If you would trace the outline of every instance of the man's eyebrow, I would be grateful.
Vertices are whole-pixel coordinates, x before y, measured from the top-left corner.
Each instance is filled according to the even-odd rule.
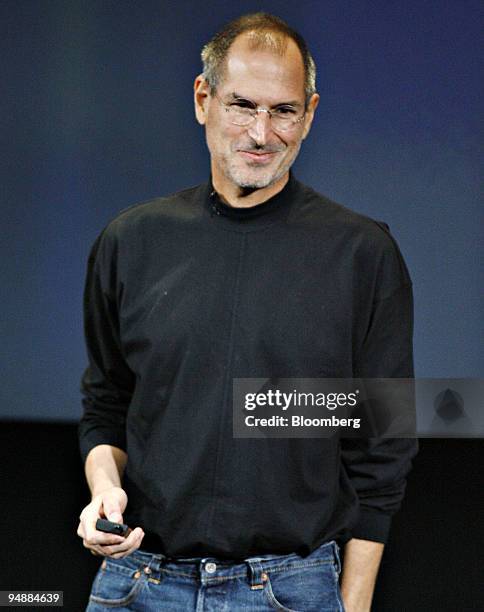
[[[271,106],[270,108],[276,108],[282,106],[287,106],[300,107],[304,105],[298,100],[290,101],[279,102]],[[240,94],[236,92],[232,92],[231,95],[230,100],[242,100],[256,104],[252,99]]]

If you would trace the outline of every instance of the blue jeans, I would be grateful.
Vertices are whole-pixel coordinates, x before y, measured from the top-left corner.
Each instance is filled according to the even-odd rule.
[[[201,558],[169,560],[161,555],[156,555],[138,550],[125,558],[117,560],[105,558],[95,578],[87,611],[96,612],[111,610],[149,612],[153,611],[182,612],[264,612],[278,610],[288,612],[335,612],[344,610],[339,588],[340,561],[338,547],[334,541],[321,546],[304,558],[296,554],[282,555],[263,555],[250,557],[239,563],[228,562],[211,557]]]

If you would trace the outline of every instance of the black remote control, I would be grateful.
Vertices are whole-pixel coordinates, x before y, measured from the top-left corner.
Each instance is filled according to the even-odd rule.
[[[116,523],[105,519],[98,519],[96,522],[96,529],[106,533],[110,533],[122,536],[126,536],[129,528],[127,525],[123,524]]]

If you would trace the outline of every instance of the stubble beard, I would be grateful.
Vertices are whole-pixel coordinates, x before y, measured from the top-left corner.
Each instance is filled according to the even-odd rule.
[[[265,188],[271,186],[284,176],[294,162],[300,150],[301,143],[299,143],[290,156],[284,162],[280,167],[274,170],[259,168],[254,164],[254,170],[250,171],[250,164],[248,169],[240,168],[231,155],[230,158],[225,157],[222,167],[224,168],[224,173],[228,179],[242,189],[247,190],[253,190]]]

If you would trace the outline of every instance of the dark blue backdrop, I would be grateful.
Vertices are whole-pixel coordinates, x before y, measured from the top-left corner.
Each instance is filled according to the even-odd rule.
[[[313,129],[294,168],[298,178],[349,207],[388,222],[404,253],[414,281],[416,312],[415,344],[417,376],[452,377],[478,376],[483,371],[482,332],[480,227],[483,217],[479,202],[481,64],[479,39],[483,24],[481,2],[363,0],[239,2],[235,5],[220,1],[5,0],[0,4],[2,89],[0,121],[3,145],[1,165],[1,277],[2,284],[0,418],[77,419],[80,413],[79,379],[85,364],[81,315],[81,297],[88,249],[103,226],[121,209],[136,202],[195,184],[207,177],[208,159],[202,130],[195,122],[192,107],[192,81],[201,68],[198,54],[203,43],[226,21],[241,13],[261,9],[278,14],[306,36],[318,66],[318,88],[322,97]]]

